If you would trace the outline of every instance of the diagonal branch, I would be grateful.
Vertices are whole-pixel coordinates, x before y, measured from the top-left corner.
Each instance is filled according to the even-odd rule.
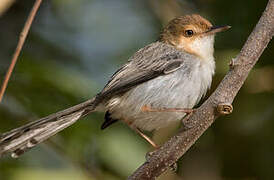
[[[43,0],[36,0],[35,4],[34,4],[32,9],[30,13],[22,31],[16,48],[12,58],[11,63],[8,69],[2,84],[0,91],[0,102],[1,102],[6,89],[11,75],[12,73],[22,48],[32,23],[35,16],[42,1]]]
[[[236,59],[233,59],[231,63],[230,70],[224,78],[216,90],[188,120],[191,124],[191,128],[187,130],[179,132],[162,146],[162,147],[151,153],[147,161],[136,170],[128,179],[133,180],[141,179],[143,180],[156,178],[174,164],[186,152],[220,115],[229,113],[233,110],[231,104],[247,77],[249,73],[259,58],[274,34],[274,0],[269,0],[268,4],[262,16]]]

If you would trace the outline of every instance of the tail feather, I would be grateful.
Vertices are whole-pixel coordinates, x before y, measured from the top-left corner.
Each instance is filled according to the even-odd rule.
[[[40,143],[59,132],[74,123],[79,119],[84,116],[94,111],[95,107],[94,102],[94,98],[87,101],[72,107],[59,112],[53,114],[38,120],[27,124],[21,127],[12,130],[1,135],[0,136],[0,157],[5,154],[12,152],[12,157],[17,157],[19,156],[36,145]]]

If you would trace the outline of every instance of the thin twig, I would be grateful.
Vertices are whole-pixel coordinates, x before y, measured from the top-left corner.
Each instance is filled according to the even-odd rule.
[[[42,1],[43,0],[36,0],[31,11],[29,15],[22,31],[20,35],[18,43],[12,58],[11,63],[5,76],[3,83],[1,87],[0,94],[0,102],[1,102],[6,89],[11,75],[13,71],[15,65],[24,43],[34,18]]]
[[[136,170],[128,179],[131,180],[137,180],[141,179],[143,180],[154,179],[163,173],[179,159],[197,140],[210,126],[214,121],[217,118],[222,114],[226,114],[231,113],[232,109],[231,104],[247,77],[249,73],[259,58],[274,34],[274,0],[269,0],[268,4],[261,18],[242,49],[240,53],[233,62],[230,70],[213,94],[212,94],[202,106],[195,111],[188,121],[191,122],[191,128],[187,130],[178,133],[168,141],[160,148],[149,154],[147,161]]]

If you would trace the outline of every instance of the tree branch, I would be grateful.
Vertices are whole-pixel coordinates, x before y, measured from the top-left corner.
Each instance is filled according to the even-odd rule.
[[[143,180],[156,178],[174,164],[197,140],[210,126],[214,121],[217,118],[221,115],[231,113],[232,109],[232,103],[240,88],[241,88],[249,73],[273,36],[274,32],[274,0],[269,0],[268,4],[262,16],[237,57],[238,58],[232,60],[229,71],[215,91],[193,114],[188,121],[191,125],[190,129],[179,132],[161,147],[150,154],[146,162],[135,171],[128,179],[133,180],[141,179]]]
[[[34,4],[32,9],[30,13],[22,31],[20,35],[19,39],[15,52],[14,52],[12,60],[4,79],[0,91],[0,102],[1,102],[6,89],[11,75],[13,71],[15,65],[24,43],[34,18],[42,1],[43,0],[36,0],[35,4]]]

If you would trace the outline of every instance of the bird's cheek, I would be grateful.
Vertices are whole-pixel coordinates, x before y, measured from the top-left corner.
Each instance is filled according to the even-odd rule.
[[[184,38],[186,37],[182,36],[178,38],[178,42],[177,47],[179,49],[183,49],[183,51],[185,47],[188,46],[190,46],[188,45],[192,42],[188,39],[190,38]]]
[[[191,38],[189,38],[181,37],[178,42],[179,42],[176,48],[184,51],[188,53],[193,55],[197,55],[198,54],[193,51],[193,46],[194,40]]]

